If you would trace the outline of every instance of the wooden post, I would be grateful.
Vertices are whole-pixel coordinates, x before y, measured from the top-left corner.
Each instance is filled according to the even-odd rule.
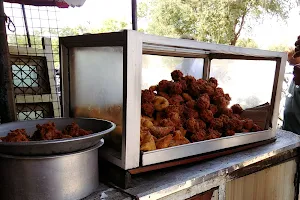
[[[4,12],[4,4],[3,6],[4,1],[0,0],[0,109],[1,123],[11,122],[16,120],[15,106],[14,99],[14,94],[12,80],[12,72],[10,64],[8,47],[6,29],[6,16]]]

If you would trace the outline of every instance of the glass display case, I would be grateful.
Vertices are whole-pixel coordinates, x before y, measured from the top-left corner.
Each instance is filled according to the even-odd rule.
[[[100,153],[103,158],[125,170],[164,162],[233,147],[270,139],[275,136],[284,71],[287,57],[285,53],[206,43],[189,40],[169,38],[144,34],[136,31],[126,30],[119,32],[73,36],[60,38],[61,73],[63,112],[64,117],[84,117],[105,119],[116,123],[117,127],[112,133],[105,138],[105,144]],[[140,151],[141,136],[141,90],[147,89],[163,80],[172,81],[171,73],[175,70],[180,70],[184,76],[192,75],[195,79],[202,79],[207,80],[211,77],[215,77],[218,81],[220,87],[231,96],[230,106],[239,103],[245,110],[248,117],[252,116],[253,121],[263,124],[264,129],[256,132],[236,133],[231,136],[223,137],[190,143],[149,151]],[[193,72],[187,71],[185,67],[193,65]],[[262,105],[267,105],[267,111],[262,109]]]

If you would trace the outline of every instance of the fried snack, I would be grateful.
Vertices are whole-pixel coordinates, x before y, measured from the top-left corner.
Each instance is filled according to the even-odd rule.
[[[183,93],[182,96],[183,97],[185,101],[194,101],[192,97],[187,93]]]
[[[62,138],[62,132],[56,129],[54,122],[48,122],[48,123],[41,125],[36,125],[37,130],[36,130],[31,138],[33,140],[51,140],[58,139]]]
[[[170,99],[170,97],[167,93],[163,92],[158,92],[158,94],[156,95],[163,97],[168,100]]]
[[[196,101],[194,100],[189,100],[191,101],[187,101],[186,104],[187,107],[193,109],[195,109]]]
[[[160,81],[157,87],[157,91],[160,92],[167,92],[169,88],[169,81],[165,80],[161,80],[163,81]]]
[[[153,92],[156,91],[157,91],[157,85],[153,86],[152,85],[149,89],[149,91]]]
[[[148,118],[144,117],[141,117],[141,126],[143,126],[149,128],[153,126],[153,125],[152,121]]]
[[[206,139],[206,133],[204,129],[199,130],[196,134],[195,132],[191,137],[191,140],[194,142],[202,141]]]
[[[216,130],[210,129],[208,129],[206,137],[207,140],[212,139],[220,138],[221,137],[221,133]]]
[[[238,114],[239,115],[244,111],[242,107],[238,104],[235,104],[231,106],[231,110],[232,109],[234,114]]]
[[[25,129],[17,129],[15,130],[11,130],[8,134],[7,136],[3,137],[1,137],[1,140],[4,142],[20,142],[29,141],[29,137],[26,132]]]
[[[174,127],[162,127],[154,126],[150,128],[150,133],[154,136],[159,139],[169,134],[173,131],[174,131]]]
[[[199,109],[201,110],[208,109],[210,106],[210,99],[208,95],[209,94],[202,94],[202,96],[201,94],[197,100],[196,104]]]
[[[165,111],[167,114],[172,113],[174,112],[180,114],[178,115],[182,115],[184,111],[184,106],[182,105],[177,106],[175,105],[171,105],[167,107]]]
[[[211,85],[206,83],[206,84],[203,85],[200,89],[201,93],[205,93],[210,96],[213,96],[215,92],[215,88],[211,86]]]
[[[178,95],[182,94],[183,90],[182,86],[180,82],[175,82],[171,83],[169,87],[170,87],[169,91],[170,89],[170,94],[176,94]]]
[[[147,90],[142,90],[142,97],[141,101],[142,105],[141,132],[141,142],[146,134],[151,134],[156,144],[156,148],[165,148],[187,143],[191,138],[191,142],[195,142],[205,140],[234,135],[234,134],[249,131],[255,131],[264,130],[254,124],[253,120],[245,119],[241,118],[240,114],[243,109],[237,104],[229,108],[231,98],[229,94],[225,94],[222,88],[218,87],[218,81],[212,77],[208,80],[200,79],[196,80],[193,76],[183,76],[183,73],[178,70],[171,72],[172,81],[163,80],[159,82],[157,86],[152,86]]]
[[[145,134],[142,141],[141,140],[140,150],[143,151],[149,151],[154,150],[156,149],[156,145],[154,139],[154,138],[149,132]]]
[[[204,122],[208,123],[212,121],[214,117],[213,118],[213,114],[212,111],[208,110],[202,110],[200,113],[200,117]]]
[[[254,125],[254,124],[253,120],[249,119],[245,119],[244,122],[243,126],[245,130],[246,129],[251,130]]]
[[[189,119],[187,118],[196,118],[194,119],[199,118],[199,114],[198,111],[197,111],[194,109],[189,108],[185,106],[183,112],[183,113],[185,117],[185,118]]]
[[[142,113],[147,116],[152,117],[153,114],[155,109],[153,104],[151,103],[143,103],[141,106]]]
[[[174,70],[171,74],[172,79],[175,81],[180,81],[183,77],[183,73],[179,70]]]
[[[187,130],[186,131],[183,127],[179,127],[178,129],[184,138],[186,136]]]
[[[172,113],[168,113],[167,115],[171,121],[175,124],[175,127],[181,127],[182,123],[179,113],[175,112],[170,112]]]
[[[219,130],[223,128],[223,120],[219,118],[214,118],[211,122],[210,124],[210,128],[215,130]]]
[[[261,128],[261,127],[255,124],[254,124],[251,130],[251,131],[255,132],[264,130]]]
[[[161,111],[165,109],[169,106],[169,103],[167,99],[161,96],[155,96],[154,101],[153,99],[154,109],[157,111]]]
[[[143,103],[150,103],[154,100],[155,96],[155,93],[153,91],[147,90],[142,90],[141,97]]]
[[[80,128],[79,125],[74,122],[73,121],[71,125],[67,125],[63,131],[62,132],[63,135],[68,135],[73,137],[77,137],[91,134],[92,132],[93,131],[88,131]]]
[[[225,134],[227,136],[231,136],[235,135],[235,131],[233,130],[227,130]]]
[[[215,78],[211,77],[208,81],[213,88],[217,88],[218,84],[218,82]]]
[[[218,111],[218,109],[216,105],[212,104],[210,104],[209,111],[210,109],[214,116]]]
[[[159,149],[170,147],[169,146],[173,138],[174,137],[170,134],[168,135],[167,135],[157,140],[155,144],[156,144],[156,148]]]
[[[175,123],[168,118],[166,119],[164,119],[160,121],[160,125],[164,127],[175,127],[176,126]]]
[[[218,111],[221,111],[219,112],[229,117],[233,117],[233,112],[231,108],[222,108]]]
[[[173,139],[171,141],[169,145],[169,147],[181,145],[190,143],[191,142],[182,135],[180,130],[179,130],[175,131],[175,132],[173,136]]]

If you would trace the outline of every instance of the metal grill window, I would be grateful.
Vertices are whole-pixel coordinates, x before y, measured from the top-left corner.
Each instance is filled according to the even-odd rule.
[[[54,113],[53,112],[53,106],[51,102],[49,103],[32,103],[18,104],[16,105],[17,111],[17,116],[18,120],[34,120],[38,119],[47,118],[53,117]]]
[[[13,75],[13,79],[15,94],[30,94],[34,95],[39,94],[45,94],[50,93],[50,86],[48,72],[45,59],[43,57],[15,56],[11,56],[12,71]]]
[[[13,79],[14,87],[38,87],[38,83],[37,70],[36,66],[28,66],[16,65],[12,65]]]

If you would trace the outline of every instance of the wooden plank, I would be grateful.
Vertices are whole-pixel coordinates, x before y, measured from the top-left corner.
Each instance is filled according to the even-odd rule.
[[[207,191],[200,194],[199,194],[187,199],[188,200],[211,200],[213,199],[213,195],[216,189],[217,188],[213,188],[213,189]]]
[[[263,141],[251,144],[241,146],[223,150],[215,152],[202,155],[192,156],[194,157],[185,158],[168,162],[152,165],[128,170],[130,174],[134,175],[135,174],[145,173],[145,172],[157,170],[171,167],[176,166],[188,164],[202,161],[222,156],[245,150],[252,148],[270,143],[275,141],[276,139],[274,138],[272,139]]]
[[[254,200],[252,199],[261,200],[270,200],[268,199],[277,200],[290,200],[294,199],[294,176],[296,172],[296,164],[295,160],[292,160],[278,165],[258,172],[241,178],[236,179],[231,181],[226,184],[226,200]]]

